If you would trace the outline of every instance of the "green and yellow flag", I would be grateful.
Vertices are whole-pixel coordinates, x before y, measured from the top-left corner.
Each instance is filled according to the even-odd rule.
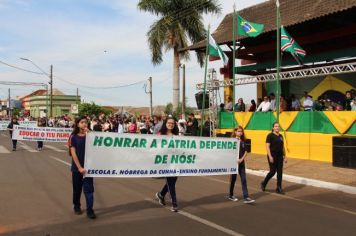
[[[261,24],[250,22],[246,20],[239,15],[238,15],[237,19],[237,23],[238,29],[237,31],[240,36],[255,37],[256,37],[262,33],[264,29],[264,25],[262,24]]]

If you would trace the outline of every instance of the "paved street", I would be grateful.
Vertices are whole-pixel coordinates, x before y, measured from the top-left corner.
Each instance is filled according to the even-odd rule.
[[[70,160],[64,143],[46,143],[42,152],[36,151],[36,143],[20,142],[17,152],[12,152],[8,132],[0,132],[0,234],[7,235],[164,235],[322,235],[356,235],[356,196],[337,192],[284,182],[285,195],[274,194],[275,180],[271,181],[267,192],[263,193],[258,188],[262,178],[248,175],[248,183],[250,194],[257,202],[253,205],[245,205],[242,201],[232,202],[226,199],[228,183],[228,176],[202,177],[184,177],[178,179],[177,186],[178,201],[180,209],[180,213],[172,213],[169,209],[159,206],[153,196],[162,187],[163,179],[142,179],[95,179],[95,207],[98,218],[94,221],[87,219],[85,214],[79,216],[73,215],[71,201],[71,177],[69,167]],[[236,189],[237,196],[241,199],[241,187],[238,179]],[[82,196],[82,206],[86,205]]]

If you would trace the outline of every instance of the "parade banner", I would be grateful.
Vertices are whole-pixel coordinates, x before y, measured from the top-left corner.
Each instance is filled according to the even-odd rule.
[[[236,139],[228,138],[210,138],[179,136],[124,134],[96,132],[89,132],[86,137],[85,161],[84,168],[87,170],[86,177],[155,177],[178,176],[196,176],[237,174],[237,162],[239,150],[239,144]]]
[[[20,126],[33,127],[37,127],[37,121],[18,121],[18,122]]]
[[[68,142],[68,140],[71,134],[72,130],[73,129],[65,128],[61,128],[39,127],[31,127],[19,126],[15,125],[13,130],[12,139],[16,140],[33,141],[55,142]]]
[[[37,127],[37,121],[18,121],[18,122],[20,126],[33,127]],[[3,130],[7,130],[7,128],[9,124],[12,121],[6,120],[1,120],[0,123],[0,131]]]
[[[8,124],[9,126],[10,121],[6,120],[1,120],[0,123],[0,131],[7,130]]]

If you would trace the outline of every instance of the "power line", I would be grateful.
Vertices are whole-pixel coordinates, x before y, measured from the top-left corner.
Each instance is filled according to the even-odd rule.
[[[9,64],[0,60],[1,65],[2,64],[16,69],[19,70],[30,73],[41,75],[43,75],[43,73],[33,71],[29,70],[16,66]]]
[[[123,88],[135,85],[140,84],[144,82],[146,82],[146,80],[143,80],[132,83],[120,85],[110,86],[103,87],[93,86],[88,86],[71,82],[64,79],[60,77],[56,76],[55,77],[55,78],[66,83],[82,88],[93,89],[110,89]]]

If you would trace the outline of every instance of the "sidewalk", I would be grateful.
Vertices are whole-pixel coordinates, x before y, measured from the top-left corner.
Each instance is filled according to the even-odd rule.
[[[356,169],[341,168],[337,167],[333,167],[331,163],[307,160],[288,158],[288,162],[284,166],[284,174],[322,181],[356,187]],[[261,170],[268,171],[269,167],[267,162],[267,158],[265,155],[253,154],[249,153],[247,157],[246,168],[252,170]]]

